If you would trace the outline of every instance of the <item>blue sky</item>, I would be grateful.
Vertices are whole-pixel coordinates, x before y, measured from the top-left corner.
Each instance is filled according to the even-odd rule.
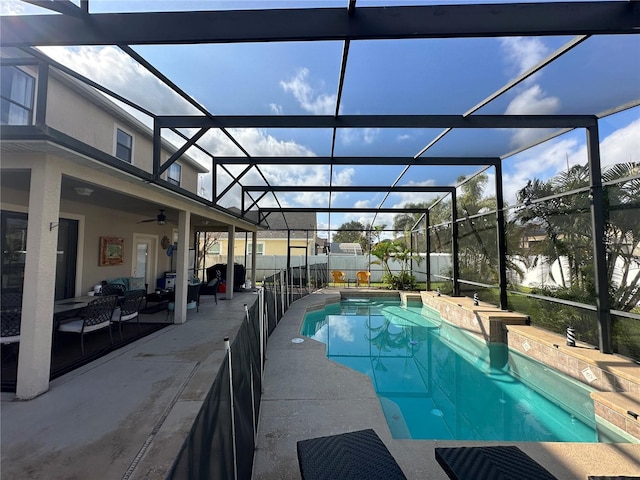
[[[568,37],[446,39],[352,42],[341,104],[342,114],[462,114],[572,39]],[[342,48],[342,42],[282,43],[218,45],[138,46],[135,50],[214,114],[306,115],[334,113]],[[559,114],[602,113],[619,106],[640,103],[640,35],[592,37],[477,112],[481,114]],[[176,96],[116,47],[45,48],[46,52],[54,58],[157,113],[172,114],[195,113],[194,109]],[[507,201],[513,201],[516,192],[531,178],[548,178],[572,163],[586,162],[585,131],[573,131],[506,159],[503,163]],[[431,129],[363,129],[338,132],[335,150],[336,156],[415,156],[442,131]],[[550,132],[538,130],[467,130],[451,132],[426,152],[424,156],[503,156],[544,137]],[[251,155],[280,155],[329,156],[332,131],[244,129],[230,132]],[[640,106],[600,120],[601,155],[605,165],[623,161],[640,162]],[[346,6],[346,0],[305,2],[203,2],[140,1],[110,2],[91,1],[92,11],[129,11],[219,8],[269,8],[273,6]],[[400,176],[403,166],[338,166],[333,169],[333,185],[389,185]],[[329,185],[329,167],[303,166],[261,168],[273,185]],[[410,167],[397,185],[452,185],[459,176],[475,173],[474,167]],[[332,206],[378,206],[385,194],[334,194]],[[283,206],[326,206],[329,195],[305,193],[300,195],[278,195]],[[242,155],[220,132],[211,132],[202,140],[215,155]],[[0,5],[2,14],[41,12],[36,6],[5,0]],[[427,200],[432,196],[391,194],[383,206],[398,207],[405,203]],[[349,220],[370,221],[372,216],[359,214],[332,214],[332,229]],[[221,202],[226,206],[239,205],[236,188]],[[257,173],[247,176],[248,184],[263,184]],[[391,225],[393,215],[378,215],[377,221]],[[357,6],[380,5],[384,3],[360,1]],[[225,175],[219,175],[219,187],[224,187]],[[327,216],[319,216],[319,223],[327,225]],[[261,205],[274,204],[267,196]],[[402,4],[431,4],[407,1]]]

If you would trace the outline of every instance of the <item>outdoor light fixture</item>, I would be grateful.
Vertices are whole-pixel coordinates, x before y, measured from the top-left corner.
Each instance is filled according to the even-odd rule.
[[[74,187],[75,192],[79,195],[82,196],[90,196],[93,192],[94,190],[90,188],[86,187]]]

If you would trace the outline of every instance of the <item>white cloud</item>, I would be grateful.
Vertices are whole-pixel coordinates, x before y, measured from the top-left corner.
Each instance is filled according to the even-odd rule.
[[[277,115],[282,115],[283,113],[283,109],[281,105],[273,103],[271,103],[269,104],[271,112]]]
[[[99,47],[41,47],[42,51],[55,60],[156,114],[196,114],[198,110],[177,94],[119,48],[112,46]]]
[[[626,126],[617,130],[602,140],[600,144],[600,149],[601,165],[604,167],[619,163],[634,162],[640,162],[640,118]],[[576,154],[576,163],[584,163],[587,158],[587,150],[585,145]]]
[[[338,169],[334,169],[333,177],[333,185],[338,185],[347,186],[352,184],[355,173],[355,169],[351,167],[345,167]]]
[[[412,138],[412,136],[407,134],[401,134],[396,137],[396,140],[399,142],[403,142],[408,140]]]
[[[536,65],[547,56],[548,49],[539,38],[519,37],[500,38],[500,43],[502,48],[505,53],[505,58],[510,74],[516,76],[523,73]]]
[[[560,100],[556,97],[546,96],[542,89],[537,83],[520,92],[509,104],[505,113],[509,115],[543,115],[556,113],[560,107]],[[521,128],[512,130],[511,145],[516,148],[530,145],[550,134],[553,131],[549,129],[537,129]]]
[[[368,200],[359,200],[354,203],[354,208],[369,208],[370,206],[370,201]]]
[[[523,152],[512,158],[504,161],[505,172],[503,179],[505,201],[514,205],[516,192],[524,187],[527,181],[535,178],[546,180],[554,176],[561,171],[577,164],[586,164],[588,158],[586,145],[575,134],[571,137],[555,139]],[[640,162],[640,118],[608,135],[600,143],[601,166],[606,167],[616,163],[633,162]]]
[[[17,0],[2,0],[0,3],[0,15],[6,16],[17,15],[21,15],[27,13],[25,10],[25,3]],[[37,13],[43,13],[43,10],[37,8]]]
[[[574,138],[552,140],[533,148],[529,149],[514,157],[503,161],[504,166],[503,183],[504,199],[511,204],[515,203],[515,193],[524,187],[527,181],[536,178],[545,180],[553,176],[561,170],[567,168],[567,159],[572,158],[578,147],[578,141]]]
[[[555,113],[559,109],[560,101],[557,97],[546,96],[541,87],[537,83],[520,92],[509,104],[505,112],[508,115],[521,115],[530,114],[539,115]]]
[[[512,37],[500,39],[500,44],[505,55],[504,60],[510,75],[518,76],[541,62],[548,55],[548,49],[539,38]],[[556,113],[560,107],[560,98],[546,95],[539,83],[535,83],[540,75],[539,71],[536,75],[531,76],[518,88],[516,97],[507,106],[505,113],[509,115],[524,115],[528,114],[537,115]],[[550,131],[538,129],[512,129],[511,145],[517,148],[529,145],[546,136]]]
[[[316,91],[311,85],[309,81],[309,70],[306,68],[301,68],[293,78],[287,82],[281,80],[280,84],[284,91],[292,93],[299,104],[303,109],[313,114],[324,115],[334,114],[336,101],[336,96]]]
[[[348,128],[339,129],[339,137],[342,143],[346,145],[357,143],[372,144],[376,140],[379,135],[381,130],[378,128],[364,128],[360,129]]]
[[[373,143],[379,134],[381,129],[377,128],[364,128],[362,134],[362,136],[364,143],[369,144]]]

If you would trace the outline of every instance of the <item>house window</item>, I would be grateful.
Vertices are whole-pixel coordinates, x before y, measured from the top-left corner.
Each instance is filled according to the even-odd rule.
[[[256,246],[256,255],[264,255],[264,243],[257,243]],[[251,255],[252,253],[252,249],[253,245],[252,243],[248,243],[247,247],[247,254]]]
[[[208,254],[213,255],[220,255],[221,247],[220,243],[216,242],[208,247],[207,252]]]
[[[0,68],[1,73],[0,84],[0,96],[1,100],[0,115],[0,123],[3,125],[31,125],[33,117],[33,110],[35,79],[18,68],[11,66],[5,66]]]
[[[167,178],[169,183],[174,184],[172,185],[180,186],[181,174],[181,166],[175,162],[171,164],[168,170],[168,176]]]
[[[133,137],[127,133],[122,130],[118,128],[116,134],[116,149],[115,156],[120,159],[126,162],[131,163],[132,159]]]

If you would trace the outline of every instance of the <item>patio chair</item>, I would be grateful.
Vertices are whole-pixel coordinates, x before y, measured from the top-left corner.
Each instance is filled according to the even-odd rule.
[[[199,302],[200,290],[203,283],[195,283],[193,284],[189,284],[187,290],[187,304],[192,303],[190,302],[195,302],[196,306],[196,311],[199,311]]]
[[[203,283],[198,283],[194,284],[187,284],[187,309],[189,309],[189,305],[195,303],[196,311],[199,311],[199,303],[200,289]],[[171,315],[175,313],[175,302],[169,302],[167,310],[167,321]]]
[[[554,476],[539,464],[515,446],[493,446],[489,447],[465,447],[435,448],[435,455],[436,459],[451,480],[493,480],[497,479],[512,480],[557,480]]]
[[[362,284],[366,284],[368,287],[370,284],[370,272],[368,271],[358,271],[356,274],[356,286],[360,286]]]
[[[344,272],[339,270],[332,270],[331,273],[334,283],[346,283],[346,277]]]
[[[102,286],[101,293],[102,296],[108,296],[115,295],[120,298],[125,296],[126,289],[125,285],[121,284],[106,284]]]
[[[373,480],[406,480],[405,475],[383,442],[372,429],[358,431],[299,441],[297,443],[297,451],[301,475],[303,480],[328,480],[333,479],[350,480],[362,479]]]
[[[125,292],[123,301],[121,306],[115,309],[112,317],[112,321],[118,323],[119,334],[121,340],[123,339],[122,332],[122,323],[136,319],[138,330],[140,332],[139,316],[139,312],[143,302],[146,298],[146,291],[142,289],[134,290]]]
[[[107,296],[101,296],[90,302],[81,314],[80,318],[61,324],[58,328],[59,332],[75,333],[80,334],[82,356],[84,356],[84,334],[100,330],[104,328],[108,328],[111,341],[113,343],[111,328],[112,317],[117,304],[118,298],[115,294]]]
[[[222,275],[220,270],[218,269],[215,270],[207,269],[207,284],[201,285],[199,295],[213,295],[216,305],[218,302],[217,296],[219,289]]]

